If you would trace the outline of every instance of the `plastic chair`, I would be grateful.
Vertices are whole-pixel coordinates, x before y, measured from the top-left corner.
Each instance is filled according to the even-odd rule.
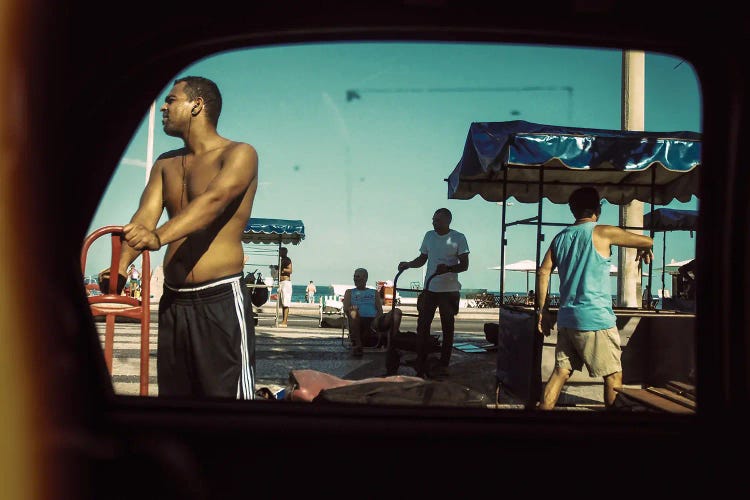
[[[346,317],[343,310],[343,303],[333,296],[324,296],[320,298],[319,307],[319,327],[323,327],[325,323],[334,323],[334,326],[340,325],[342,329],[342,335],[344,331],[345,321]]]
[[[92,232],[84,241],[81,257],[81,267],[84,275],[88,250],[97,239],[108,234],[111,235],[111,256],[109,290],[101,290],[101,295],[89,296],[88,301],[93,316],[104,316],[106,324],[105,329],[104,351],[105,359],[108,370],[112,375],[112,365],[115,321],[116,315],[140,320],[141,329],[140,348],[140,395],[148,395],[149,381],[149,360],[150,350],[149,346],[150,324],[150,254],[148,250],[142,251],[141,299],[117,294],[117,280],[122,242],[123,226],[104,226]]]

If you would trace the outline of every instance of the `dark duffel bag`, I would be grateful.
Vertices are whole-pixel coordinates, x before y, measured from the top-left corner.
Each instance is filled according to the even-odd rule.
[[[249,284],[253,284],[257,285],[251,289],[251,301],[254,306],[260,307],[268,301],[269,297],[269,291],[267,285],[266,287],[261,273],[257,273],[254,280],[253,278],[254,274],[247,274],[246,279]]]

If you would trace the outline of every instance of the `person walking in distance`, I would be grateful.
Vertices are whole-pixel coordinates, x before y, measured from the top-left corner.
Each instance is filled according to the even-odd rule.
[[[432,223],[434,229],[425,233],[420,248],[420,254],[413,260],[400,262],[398,266],[399,271],[409,268],[418,268],[427,263],[426,275],[430,283],[423,292],[424,296],[417,323],[417,351],[416,368],[417,376],[424,377],[427,373],[427,361],[431,326],[435,313],[439,309],[443,333],[440,358],[438,367],[432,371],[431,376],[447,375],[453,344],[455,316],[458,312],[459,306],[461,284],[458,280],[458,273],[466,271],[469,266],[469,248],[464,234],[450,228],[453,214],[446,208],[440,208],[433,214]]]
[[[279,300],[282,306],[282,320],[278,326],[284,328],[288,327],[288,320],[289,312],[292,300],[293,287],[292,286],[291,276],[293,269],[291,260],[288,256],[288,249],[285,247],[281,247],[280,252],[279,287]]]
[[[258,159],[256,150],[249,144],[228,139],[217,133],[217,124],[222,108],[222,96],[215,82],[199,76],[186,76],[176,80],[160,109],[164,132],[183,141],[183,147],[160,155],[154,164],[136,212],[123,230],[120,273],[124,275],[129,264],[144,250],[156,251],[167,245],[164,261],[164,291],[159,304],[157,371],[159,396],[176,397],[195,396],[255,399],[255,336],[251,304],[247,287],[242,282],[244,256],[241,237],[251,213],[258,182]],[[163,225],[156,227],[165,208],[170,218]]]
[[[314,281],[310,280],[307,286],[306,290],[307,302],[310,304],[314,303],[315,299],[316,287],[313,282]]]
[[[547,382],[538,408],[544,410],[553,409],[564,385],[574,370],[581,370],[584,363],[590,375],[604,378],[604,405],[611,409],[616,397],[616,389],[622,386],[621,343],[613,310],[609,275],[613,245],[637,249],[636,261],[651,263],[653,241],[650,237],[630,232],[616,226],[597,224],[601,213],[601,203],[598,192],[592,186],[576,189],[569,197],[569,207],[575,219],[574,223],[561,231],[554,237],[543,259],[537,274],[536,310],[538,331],[549,336],[549,326],[545,316],[551,272],[557,267],[560,281],[560,304],[557,316],[557,343],[555,351],[555,366]]]

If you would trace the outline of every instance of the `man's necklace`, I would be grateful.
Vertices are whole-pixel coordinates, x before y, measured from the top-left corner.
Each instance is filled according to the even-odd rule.
[[[180,209],[184,208],[183,207],[183,203],[185,194],[187,190],[187,175],[188,169],[186,166],[186,156],[184,153],[181,158],[181,163],[183,176],[182,177],[182,185],[180,203]]]

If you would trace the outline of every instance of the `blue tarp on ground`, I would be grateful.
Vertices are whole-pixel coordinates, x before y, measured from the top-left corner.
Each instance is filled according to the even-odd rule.
[[[520,121],[502,122],[474,122],[470,126],[462,157],[448,178],[448,199],[469,199],[478,194],[488,201],[504,201],[511,197],[523,203],[537,202],[541,198],[547,198],[554,203],[566,203],[571,192],[582,185],[593,185],[609,203],[620,205],[636,200],[663,206],[676,199],[686,203],[698,191],[698,172],[701,161],[701,135],[693,132],[643,132],[565,127]]]
[[[305,237],[305,232],[302,220],[294,220],[259,218],[250,218],[243,232],[242,241],[245,243],[262,243],[290,244],[298,245]]]
[[[693,231],[697,230],[698,210],[682,210],[666,208],[658,208],[649,213],[644,214],[643,221],[643,227],[655,231],[671,231],[680,230]]]

